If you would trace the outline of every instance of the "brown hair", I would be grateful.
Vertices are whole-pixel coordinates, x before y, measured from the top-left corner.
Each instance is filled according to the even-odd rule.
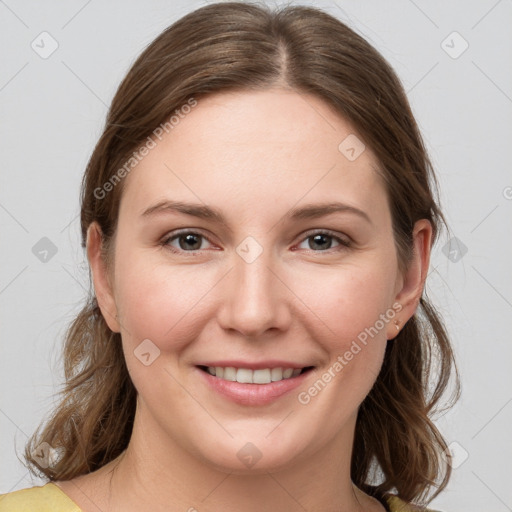
[[[336,18],[314,7],[288,6],[273,11],[262,5],[235,2],[207,5],[179,19],[149,45],[132,66],[113,99],[104,130],[87,165],[81,189],[81,235],[84,249],[88,226],[96,220],[102,229],[104,258],[111,269],[113,247],[124,180],[119,180],[103,198],[98,193],[160,124],[190,99],[225,91],[287,87],[298,92],[316,95],[352,124],[361,139],[376,154],[387,189],[400,268],[405,269],[411,256],[413,225],[419,219],[429,219],[434,229],[433,244],[445,220],[434,197],[437,185],[432,166],[401,83],[388,63],[368,42]],[[431,487],[438,487],[433,499],[447,484],[452,470],[439,456],[448,446],[431,419],[455,369],[455,401],[460,396],[460,382],[450,342],[441,319],[423,292],[417,311],[394,340],[388,341],[382,369],[373,387],[359,408],[351,467],[352,481],[370,496],[381,496],[394,488],[401,499],[423,504]],[[67,480],[100,468],[126,450],[132,430],[137,394],[127,370],[119,334],[111,332],[102,315],[91,287],[85,306],[67,330],[63,356],[66,382],[62,400],[40,434],[39,427],[27,444],[24,456],[32,472],[52,480]],[[31,454],[43,442],[63,451],[59,461],[42,468]],[[376,470],[381,470],[380,482],[369,481]]]

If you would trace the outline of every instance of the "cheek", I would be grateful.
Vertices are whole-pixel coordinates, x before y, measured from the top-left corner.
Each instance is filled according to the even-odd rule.
[[[117,287],[117,302],[124,332],[130,340],[130,344],[137,344],[146,339],[150,339],[162,350],[177,350],[196,334],[195,329],[200,330],[200,322],[193,321],[200,316],[207,294],[215,285],[215,276],[207,272],[201,272],[193,265],[171,266],[165,263],[153,263],[157,258],[134,256],[120,261],[116,271]]]
[[[204,316],[205,298],[216,282],[208,283],[208,273],[204,272],[199,275],[193,265],[170,268],[165,264],[155,265],[152,259],[145,257],[126,259],[118,266],[117,296],[122,322],[122,340],[126,363],[131,379],[145,404],[153,409],[153,413],[158,416],[158,407],[162,402],[187,403],[191,398],[172,376],[178,371],[179,357],[193,339],[198,339],[204,326],[199,319]]]
[[[364,338],[364,333],[370,330],[374,336],[376,328],[385,337],[385,328],[394,312],[389,310],[392,303],[394,279],[392,275],[376,265],[369,266],[349,266],[321,275],[304,279],[301,285],[297,284],[294,290],[304,301],[313,314],[312,318],[317,319],[318,329],[322,328],[333,346],[338,345],[341,350],[351,339]]]
[[[328,280],[317,273],[314,287],[311,279],[306,281],[297,291],[314,315],[309,315],[311,321],[308,327],[311,336],[323,349],[328,359],[325,365],[317,371],[316,379],[322,380],[316,388],[323,389],[324,382],[329,390],[318,399],[314,398],[315,389],[305,391],[304,401],[312,400],[317,402],[317,407],[326,406],[334,402],[343,407],[337,410],[341,416],[357,407],[370,390],[380,371],[387,343],[387,327],[395,319],[396,311],[392,308],[393,300],[394,275],[384,265],[372,264],[346,266],[337,272],[329,272]]]

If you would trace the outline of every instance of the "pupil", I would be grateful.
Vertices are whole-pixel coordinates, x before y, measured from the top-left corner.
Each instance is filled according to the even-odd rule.
[[[319,247],[322,249],[326,249],[325,244],[324,242],[323,247],[321,243],[319,244],[318,241],[325,240],[331,237],[328,235],[318,234],[313,236],[314,244],[321,246]],[[311,248],[311,243],[310,246]]]
[[[192,249],[194,250],[199,248],[200,246],[200,241],[198,244],[197,239],[199,239],[199,236],[192,234],[188,234],[181,237],[181,240],[185,239],[187,241],[183,244],[180,243],[181,248],[184,249]],[[185,245],[187,244],[191,244],[196,246],[197,247],[193,247],[190,245]],[[194,239],[196,239],[196,243],[194,245]]]

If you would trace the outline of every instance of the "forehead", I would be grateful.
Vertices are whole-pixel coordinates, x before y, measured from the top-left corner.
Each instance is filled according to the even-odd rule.
[[[139,215],[155,201],[168,198],[215,204],[242,216],[282,204],[285,209],[301,201],[310,202],[344,200],[354,206],[379,207],[379,203],[386,202],[384,187],[376,171],[377,162],[370,149],[364,146],[351,125],[316,96],[279,89],[263,91],[224,92],[200,99],[195,107],[188,109],[161,139],[154,138],[156,145],[133,169],[127,177],[120,209],[131,216]]]

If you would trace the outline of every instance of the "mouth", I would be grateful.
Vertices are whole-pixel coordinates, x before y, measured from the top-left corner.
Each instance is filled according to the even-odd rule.
[[[196,365],[197,372],[208,389],[216,395],[242,406],[264,406],[269,405],[280,399],[290,395],[295,389],[305,384],[315,366],[296,367],[290,366],[290,363],[268,362],[257,363],[215,362],[222,366],[212,366],[213,361],[209,364]]]
[[[204,372],[218,379],[231,382],[237,382],[243,384],[252,384],[263,385],[295,378],[310,371],[315,367],[311,366],[300,368],[280,367],[251,369],[252,368],[238,368],[230,366],[223,367],[219,366],[212,366],[198,365],[197,367]]]

